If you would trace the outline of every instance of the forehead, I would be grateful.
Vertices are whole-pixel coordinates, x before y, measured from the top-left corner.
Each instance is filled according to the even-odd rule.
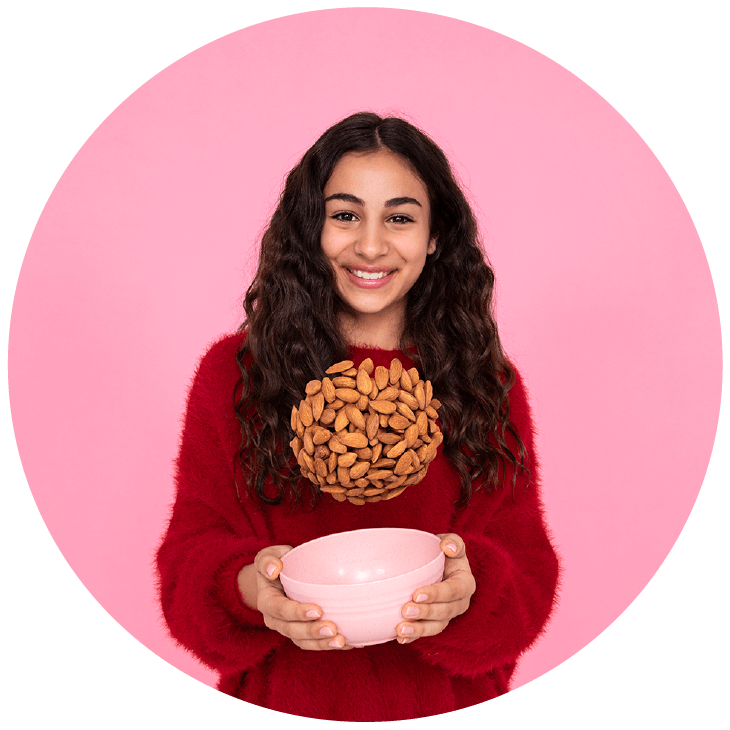
[[[423,207],[429,203],[425,186],[407,162],[397,154],[384,150],[373,152],[365,153],[355,152],[347,153],[340,158],[324,188],[325,197],[335,193],[350,193],[367,201],[369,197],[372,202],[382,202],[387,199],[404,196],[417,198]]]

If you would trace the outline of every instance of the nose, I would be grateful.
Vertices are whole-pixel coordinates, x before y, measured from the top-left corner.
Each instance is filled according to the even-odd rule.
[[[354,251],[360,256],[365,259],[374,260],[388,253],[389,247],[387,236],[387,231],[381,226],[377,220],[371,220],[359,228],[357,237],[354,244]]]

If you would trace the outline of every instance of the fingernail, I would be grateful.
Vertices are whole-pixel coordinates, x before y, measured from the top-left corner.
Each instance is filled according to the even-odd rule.
[[[411,640],[407,638],[398,638],[398,642],[401,644],[405,644],[409,642]]]
[[[272,563],[267,566],[266,571],[267,575],[271,578],[276,570],[277,566],[275,566],[277,565]]]
[[[310,609],[310,610],[306,612],[306,617],[311,618],[319,618],[320,614],[317,610],[313,609]]]
[[[455,543],[451,542],[446,545],[447,549],[448,549],[454,553],[458,553],[458,549]]]
[[[329,642],[329,646],[332,648],[337,648],[337,649],[341,648],[340,644],[335,640],[333,640]]]
[[[413,600],[418,603],[425,602],[427,599],[427,595],[425,594],[420,594]]]
[[[415,629],[411,626],[407,625],[401,628],[400,633],[402,635],[409,635],[413,633]]]
[[[333,636],[335,635],[333,631],[327,626],[320,628],[320,634],[323,636]],[[332,642],[330,642],[330,645],[332,645]]]
[[[406,610],[404,615],[410,617],[411,617],[415,616],[419,614],[419,610],[414,606],[409,606]]]

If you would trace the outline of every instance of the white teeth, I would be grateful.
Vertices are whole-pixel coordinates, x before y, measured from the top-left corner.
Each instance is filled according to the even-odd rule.
[[[358,270],[350,270],[356,277],[368,280],[374,280],[383,278],[390,273],[386,271],[378,272],[366,272]]]

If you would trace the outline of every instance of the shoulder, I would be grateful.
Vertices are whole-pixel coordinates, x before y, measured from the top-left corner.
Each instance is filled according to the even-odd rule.
[[[229,400],[233,389],[241,374],[237,359],[237,354],[245,340],[245,333],[237,333],[221,336],[208,345],[203,355],[199,358],[188,394],[191,399],[200,398],[208,400],[215,400],[217,395],[225,391]]]
[[[530,398],[525,376],[512,360],[508,362],[514,374],[514,381],[509,393],[510,420],[517,429],[528,450],[532,450],[534,446],[535,427],[530,404]]]

